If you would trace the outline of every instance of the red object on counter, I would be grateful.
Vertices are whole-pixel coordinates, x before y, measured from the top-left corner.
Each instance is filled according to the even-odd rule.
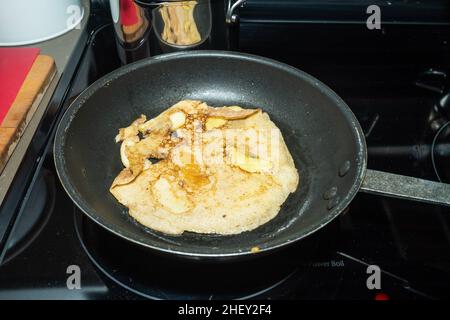
[[[134,2],[133,0],[120,0],[120,16],[122,20],[121,21],[122,25],[127,26],[131,26],[137,24],[139,20],[138,19],[138,12],[136,6],[137,6]]]
[[[0,83],[1,87],[0,92],[0,124],[2,123],[9,109],[13,103],[24,81],[36,58],[40,54],[40,49],[36,48],[0,48]]]

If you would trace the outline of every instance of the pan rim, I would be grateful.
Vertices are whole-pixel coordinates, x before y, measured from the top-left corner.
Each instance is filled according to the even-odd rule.
[[[320,89],[320,91],[336,102],[335,106],[339,109],[352,127],[358,149],[355,161],[356,173],[353,185],[345,196],[329,213],[320,225],[314,225],[299,236],[291,238],[285,241],[265,247],[260,247],[259,254],[282,248],[309,236],[322,228],[335,219],[348,206],[359,191],[364,180],[367,164],[367,148],[363,131],[358,120],[348,105],[330,88],[319,80],[307,73],[290,65],[268,58],[251,54],[237,52],[214,50],[193,50],[193,51],[170,53],[144,59],[118,68],[98,79],[80,93],[77,97],[67,108],[57,124],[53,146],[54,160],[57,174],[65,191],[76,206],[88,217],[93,221],[110,232],[126,240],[153,250],[180,256],[206,258],[224,258],[254,255],[248,247],[248,251],[236,250],[223,253],[210,253],[187,251],[182,251],[183,247],[167,248],[140,241],[132,232],[123,233],[114,228],[114,225],[100,218],[90,206],[75,192],[76,188],[69,177],[62,155],[66,137],[65,132],[70,126],[74,117],[83,106],[85,101],[100,88],[112,81],[139,68],[163,61],[186,57],[206,57],[231,58],[269,65],[303,78]]]

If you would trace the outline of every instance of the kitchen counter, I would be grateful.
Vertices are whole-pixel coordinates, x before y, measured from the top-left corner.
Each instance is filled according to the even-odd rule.
[[[0,175],[0,204],[1,204],[20,165],[31,141],[41,120],[44,115],[48,105],[68,62],[77,43],[87,23],[90,12],[89,0],[82,0],[84,11],[84,16],[79,26],[63,35],[53,39],[46,41],[30,45],[27,47],[36,47],[41,49],[41,54],[52,56],[54,58],[57,68],[57,73],[46,90],[41,101],[32,118],[23,133],[17,145]]]

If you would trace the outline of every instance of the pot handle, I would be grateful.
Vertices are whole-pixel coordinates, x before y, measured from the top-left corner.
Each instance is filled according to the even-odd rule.
[[[367,169],[365,177],[360,190],[367,193],[376,194],[392,197],[418,201],[428,203],[450,206],[450,184],[441,183],[417,178],[379,171]]]

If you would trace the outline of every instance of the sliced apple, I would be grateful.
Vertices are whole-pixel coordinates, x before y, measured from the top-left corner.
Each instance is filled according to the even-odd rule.
[[[246,155],[234,148],[233,153],[231,159],[232,164],[247,172],[252,173],[265,173],[270,172],[273,167],[272,163],[268,159],[257,158]]]
[[[229,120],[233,120],[244,119],[258,112],[261,109],[244,109],[234,106],[230,107],[226,107],[216,108],[211,107],[206,110],[206,114],[210,117],[218,117],[223,118]]]
[[[170,183],[165,177],[160,177],[154,184],[152,189],[153,193],[160,204],[169,211],[177,214],[185,212],[192,208],[192,205],[187,197],[186,193],[179,187],[177,183]]]
[[[139,143],[139,137],[137,136],[131,136],[133,137],[126,138],[122,143],[120,148],[120,152],[121,160],[123,164],[126,168],[130,168],[130,164],[127,153],[128,147],[135,145],[138,141]]]
[[[221,127],[227,123],[227,120],[223,118],[217,117],[208,117],[205,123],[205,129],[207,130],[211,130],[216,129]]]
[[[184,125],[186,120],[186,116],[184,112],[182,111],[177,111],[173,113],[169,115],[169,117],[171,124],[171,130],[174,131],[180,128]]]
[[[270,161],[263,159],[258,158],[246,157],[244,162],[237,163],[237,166],[243,170],[251,173],[255,173],[268,172],[272,169],[272,165]]]

